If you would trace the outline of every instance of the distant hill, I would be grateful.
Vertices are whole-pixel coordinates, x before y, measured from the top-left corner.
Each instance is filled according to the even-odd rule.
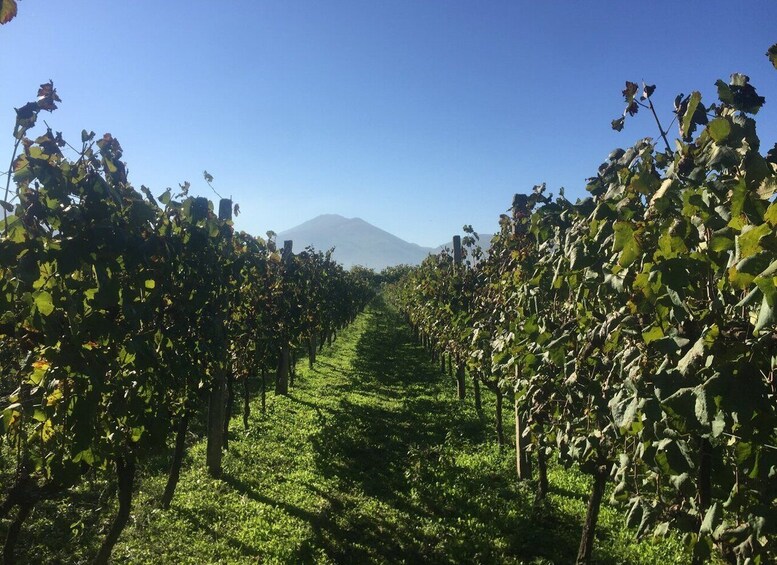
[[[321,252],[335,247],[333,257],[347,268],[358,264],[379,271],[386,267],[403,264],[414,265],[420,264],[430,253],[438,254],[446,247],[452,250],[452,241],[434,248],[421,246],[404,240],[359,218],[348,218],[335,214],[324,214],[277,234],[277,242],[280,247],[284,240],[292,240],[294,252],[298,252],[311,245]],[[479,243],[486,252],[490,244],[491,234],[479,234],[480,238]]]
[[[277,240],[280,246],[284,240],[293,240],[295,253],[311,245],[317,250],[325,251],[334,246],[333,257],[347,268],[355,265],[361,265],[378,271],[388,266],[403,264],[419,264],[433,249],[408,242],[359,218],[347,218],[334,214],[324,214],[277,234]]]

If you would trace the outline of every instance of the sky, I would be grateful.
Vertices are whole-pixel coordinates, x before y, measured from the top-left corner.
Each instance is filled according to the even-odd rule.
[[[121,142],[133,186],[146,185],[156,194],[189,180],[193,194],[217,198],[203,180],[204,169],[214,176],[214,189],[241,205],[236,227],[256,235],[283,231],[325,212],[361,218],[404,239],[425,246],[439,246],[469,223],[480,233],[493,233],[515,194],[544,182],[555,195],[562,186],[571,201],[585,196],[585,181],[614,148],[630,146],[643,137],[659,137],[647,112],[628,120],[622,133],[613,132],[609,123],[623,113],[622,91],[626,80],[658,85],[653,99],[665,127],[671,122],[674,96],[698,89],[707,104],[715,100],[715,81],[736,72],[747,74],[767,103],[756,118],[764,149],[777,142],[777,72],[763,54],[777,39],[777,2],[770,0],[616,2],[612,1],[302,0],[158,1],[20,0],[18,17],[0,29],[0,165],[12,157],[14,108],[34,99],[39,84],[52,79],[63,102],[54,114],[41,113],[37,131],[45,131],[43,120],[77,146],[82,129],[111,134]]]

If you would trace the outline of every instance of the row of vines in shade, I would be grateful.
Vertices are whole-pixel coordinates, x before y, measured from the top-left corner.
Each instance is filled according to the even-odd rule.
[[[4,548],[4,562],[13,562],[14,546],[25,519],[39,500],[64,497],[88,477],[114,475],[120,507],[95,562],[105,562],[127,519],[138,466],[151,455],[162,452],[175,435],[176,446],[162,506],[170,505],[183,456],[187,428],[191,419],[207,419],[208,471],[218,477],[234,396],[242,389],[248,406],[249,380],[264,374],[276,375],[276,392],[286,393],[295,347],[309,349],[312,363],[317,346],[350,321],[371,296],[370,272],[346,271],[327,254],[309,248],[294,255],[289,245],[277,251],[272,238],[266,241],[232,229],[230,200],[222,200],[217,215],[208,199],[189,197],[186,184],[177,195],[168,190],[156,199],[146,187],[136,190],[129,184],[119,142],[108,134],[99,139],[84,130],[75,158],[66,158],[63,138],[49,130],[33,140],[28,137],[41,110],[54,110],[59,99],[52,83],[42,85],[36,100],[17,109],[14,153],[0,220],[0,444],[4,469],[13,468],[13,484],[3,485],[0,517],[13,516]]]
[[[777,561],[777,218],[777,146],[762,148],[753,118],[764,102],[744,75],[733,75],[730,83],[717,81],[718,101],[705,107],[699,92],[677,99],[675,112],[681,135],[672,148],[660,123],[660,140],[644,139],[628,150],[615,150],[587,183],[588,197],[577,202],[546,196],[544,185],[514,199],[509,214],[501,216],[501,229],[484,255],[472,230],[464,237],[463,261],[458,248],[429,258],[395,286],[394,296],[421,339],[433,350],[454,359],[461,398],[465,397],[465,369],[473,379],[476,404],[482,383],[497,394],[499,411],[503,395],[515,396],[519,475],[526,477],[536,468],[540,498],[547,492],[546,460],[551,456],[594,477],[577,561],[590,560],[597,514],[603,498],[624,507],[627,522],[639,536],[682,532],[694,561],[708,560],[714,550],[731,563],[764,563]],[[626,83],[626,117],[651,106],[654,87]],[[777,67],[777,45],[768,53]],[[625,119],[618,119],[612,126],[621,130]]]

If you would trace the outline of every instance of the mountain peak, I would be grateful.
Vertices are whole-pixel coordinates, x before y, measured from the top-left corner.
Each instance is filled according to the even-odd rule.
[[[297,226],[277,234],[278,241],[290,239],[294,241],[294,249],[298,250],[310,245],[321,252],[334,247],[333,257],[347,268],[357,265],[380,270],[386,267],[401,264],[418,264],[428,255],[431,249],[408,242],[359,218],[349,218],[336,214],[322,214]]]

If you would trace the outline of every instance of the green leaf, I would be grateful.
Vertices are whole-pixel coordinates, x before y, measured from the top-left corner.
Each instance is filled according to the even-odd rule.
[[[690,479],[690,475],[686,472],[670,476],[670,482],[678,492],[682,493],[687,491],[689,486],[691,483]]]
[[[683,115],[681,132],[683,137],[686,138],[689,136],[692,127],[694,123],[693,119],[697,109],[701,100],[701,93],[695,90],[690,96],[685,114]]]
[[[764,296],[758,316],[757,321],[754,328],[754,332],[757,334],[762,329],[773,321],[775,317],[774,314],[774,308],[768,304],[768,300],[766,296]]]
[[[720,235],[713,235],[710,241],[710,249],[716,252],[721,252],[731,250],[735,248],[735,243],[732,238]]]
[[[660,522],[656,527],[653,533],[653,537],[665,537],[668,535],[670,527],[670,522]]]
[[[726,139],[729,135],[731,131],[731,125],[727,118],[718,117],[712,120],[709,124],[707,128],[713,140],[718,143]]]
[[[726,425],[724,413],[722,411],[718,411],[712,423],[712,437],[718,437],[725,429]]]
[[[636,238],[632,225],[628,222],[623,222],[619,221],[614,224],[614,230],[615,234],[613,245],[613,252],[621,252],[618,262],[621,267],[626,267],[632,264],[640,255],[642,250]]]
[[[656,192],[660,187],[659,181],[654,174],[647,172],[643,172],[635,175],[629,184],[630,188],[644,195],[650,195]]]
[[[736,461],[738,465],[743,465],[748,462],[751,456],[753,451],[751,443],[743,441],[736,442],[735,451]]]
[[[655,457],[656,462],[666,474],[673,475],[677,475],[689,472],[692,468],[692,463],[689,457],[686,446],[677,440],[673,439],[666,439],[659,442],[657,451]]]
[[[709,404],[706,389],[702,386],[696,388],[694,392],[695,396],[695,414],[697,419],[701,425],[706,426],[710,424],[709,411]]]
[[[687,344],[687,340],[683,340],[682,338],[672,337],[664,337],[650,342],[652,348],[661,353],[666,354],[671,354],[675,353]]]
[[[646,345],[652,342],[664,337],[664,333],[660,327],[654,326],[647,331],[642,333],[643,339]]]
[[[154,289],[155,287],[155,281],[152,279],[146,279],[144,285],[146,289]]]
[[[773,308],[777,302],[777,287],[775,287],[775,279],[771,276],[761,276],[759,275],[753,280],[763,294],[770,308]]]
[[[760,224],[760,225],[743,232],[737,237],[738,248],[739,252],[739,259],[741,260],[751,256],[761,250],[760,240],[772,231],[768,224]]]
[[[138,442],[142,436],[145,430],[144,426],[140,426],[132,428],[131,433],[131,441],[134,442]]]
[[[169,204],[172,198],[171,197],[171,191],[169,188],[161,195],[160,195],[158,199],[162,204],[167,205]]]
[[[640,502],[640,498],[635,496],[631,507],[627,513],[626,520],[626,526],[629,528],[633,528],[639,525],[643,520],[644,508]]]
[[[748,192],[747,184],[743,178],[736,185],[732,187],[730,199],[731,205],[731,216],[740,216],[742,213]]]
[[[7,218],[7,225],[3,224],[4,229],[7,226],[7,230],[3,236],[13,243],[24,243],[27,239],[27,233],[24,225],[19,216],[13,215],[9,215]]]
[[[616,426],[621,429],[630,427],[636,414],[639,403],[637,397],[633,395],[632,391],[620,390],[609,403]]]
[[[83,462],[89,465],[93,464],[95,460],[93,452],[89,449],[85,449],[77,454],[73,458],[73,462],[77,463],[79,462]]]
[[[720,522],[722,515],[722,511],[716,501],[709,508],[706,513],[700,528],[700,533],[711,534]]]
[[[718,96],[719,100],[727,104],[733,104],[734,100],[733,94],[728,84],[727,84],[722,80],[718,79],[715,84],[717,88],[718,92]]]
[[[54,310],[53,297],[49,292],[45,291],[38,291],[35,295],[34,301],[36,306],[38,310],[42,315],[47,316],[51,314]]]

